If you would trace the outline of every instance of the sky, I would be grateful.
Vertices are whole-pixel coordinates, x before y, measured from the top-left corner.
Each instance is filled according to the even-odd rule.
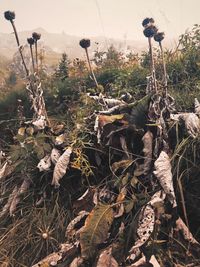
[[[185,32],[186,29],[190,28],[195,24],[200,24],[200,0],[113,0],[0,0],[0,32],[11,33],[11,27],[8,22],[4,19],[3,15],[4,11],[9,10],[15,11],[16,15],[16,26],[19,31],[28,30],[32,30],[42,26],[47,32],[57,33],[65,32],[65,33],[82,37],[103,36],[106,38],[115,37],[113,38],[140,40],[144,39],[142,32],[141,21],[146,17],[153,17],[160,31],[164,31],[169,38],[174,38]]]

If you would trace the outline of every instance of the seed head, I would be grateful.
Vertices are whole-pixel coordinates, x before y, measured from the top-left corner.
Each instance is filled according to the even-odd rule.
[[[29,45],[33,45],[35,42],[35,40],[31,37],[26,39],[28,40],[27,41]]]
[[[80,40],[79,44],[82,48],[86,49],[86,48],[90,47],[90,39],[84,39]]]
[[[41,38],[41,34],[39,33],[34,32],[32,33],[32,37],[36,42]]]
[[[156,26],[151,25],[151,26],[148,27],[144,29],[143,34],[144,32],[145,37],[149,38],[154,36],[157,32],[158,30]]]
[[[157,32],[154,36],[154,40],[157,42],[161,42],[164,38],[165,35],[164,32]]]
[[[145,28],[154,24],[154,22],[155,22],[153,18],[145,18],[142,23],[142,26]]]
[[[4,12],[4,15],[5,19],[11,21],[15,19],[15,12],[11,11],[8,11]]]

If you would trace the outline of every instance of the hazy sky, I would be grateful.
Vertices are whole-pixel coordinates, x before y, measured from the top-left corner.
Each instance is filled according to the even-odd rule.
[[[11,26],[7,23],[3,17],[3,12],[7,10],[14,10],[16,14],[16,25],[19,30],[30,30],[41,27],[50,32],[55,32],[60,33],[63,31],[69,34],[76,35],[83,37],[90,36],[99,35],[107,37],[115,37],[131,39],[143,39],[141,22],[143,18],[150,16],[154,18],[160,30],[165,31],[167,37],[174,37],[184,32],[187,28],[191,28],[195,23],[200,24],[200,0],[113,0],[29,0],[0,0],[0,32],[11,32]]]

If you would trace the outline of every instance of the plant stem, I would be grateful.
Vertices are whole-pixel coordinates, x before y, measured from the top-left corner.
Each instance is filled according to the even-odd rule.
[[[29,72],[26,66],[22,52],[22,50],[21,50],[18,36],[16,28],[13,20],[10,20],[12,26],[14,31],[15,36],[19,51],[22,61],[23,66],[24,66],[27,77],[29,74]]]
[[[157,88],[156,79],[155,68],[153,54],[151,39],[151,37],[148,38],[149,46],[149,51],[151,63],[151,70],[153,81],[154,88],[156,93],[157,93]]]
[[[33,52],[32,45],[30,45],[31,57],[32,61],[33,73],[35,72],[35,66],[34,61]]]
[[[35,42],[35,49],[36,63],[36,70],[38,73],[38,51],[37,47],[38,49],[37,44],[37,39]]]
[[[164,58],[164,53],[163,49],[162,44],[163,43],[159,42],[160,52],[161,50],[162,62],[163,66],[164,78],[164,94],[166,97],[167,93],[167,85],[168,87],[167,81],[167,77],[166,66]]]
[[[89,57],[88,50],[89,49],[85,48],[86,54],[87,59],[89,67],[91,73],[96,86],[97,87],[98,87],[98,83],[96,79],[95,75],[92,69]]]

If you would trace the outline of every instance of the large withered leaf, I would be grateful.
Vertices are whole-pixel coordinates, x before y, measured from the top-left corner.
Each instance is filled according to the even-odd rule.
[[[148,240],[152,233],[154,229],[155,219],[155,213],[153,208],[148,202],[147,205],[142,208],[139,215],[138,222],[138,227],[136,232],[137,234],[137,239],[134,245],[130,250],[129,252],[130,254],[134,252],[134,250],[142,246]]]
[[[81,253],[82,257],[87,259],[91,257],[95,254],[97,246],[105,241],[108,235],[108,232],[110,228],[113,221],[114,216],[113,213],[113,208],[109,205],[107,205],[99,203],[92,211],[88,216],[85,222],[85,224],[81,233],[80,234]]]
[[[96,267],[117,267],[119,266],[117,262],[112,255],[112,247],[108,248],[107,248],[103,251],[101,253],[98,260]]]
[[[173,114],[171,115],[171,119],[177,121],[184,121],[186,129],[189,135],[194,138],[198,136],[200,132],[200,121],[198,117],[195,113],[182,113],[178,114]]]
[[[176,205],[175,194],[173,185],[173,181],[172,176],[170,159],[166,152],[162,150],[158,158],[155,162],[154,164],[155,168],[154,174],[157,178],[160,183],[160,184],[164,190],[164,192],[168,195],[170,200],[172,204]]]
[[[144,175],[147,175],[151,168],[152,158],[152,152],[153,138],[153,134],[148,130],[143,137],[142,140],[144,144],[143,152],[144,154]]]
[[[54,187],[58,187],[60,186],[59,182],[61,178],[65,175],[67,169],[70,161],[70,157],[72,152],[72,148],[70,147],[68,148],[67,148],[65,152],[61,155],[56,164],[54,169],[53,176],[52,185],[56,186]]]

